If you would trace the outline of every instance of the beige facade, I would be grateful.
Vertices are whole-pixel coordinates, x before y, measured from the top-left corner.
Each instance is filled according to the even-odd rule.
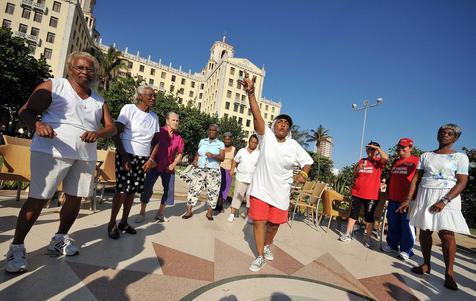
[[[225,38],[221,41],[214,42],[210,50],[210,57],[205,67],[199,72],[195,73],[183,71],[181,67],[175,69],[171,64],[167,65],[162,64],[161,59],[157,62],[152,61],[150,57],[146,58],[141,57],[139,52],[130,55],[127,48],[123,51],[123,58],[128,61],[128,72],[133,76],[141,76],[146,83],[161,91],[172,94],[178,98],[179,103],[194,105],[202,111],[220,117],[226,116],[237,119],[247,137],[253,133],[253,125],[252,118],[244,88],[240,84],[238,80],[243,78],[245,71],[251,77],[256,76],[256,87],[255,91],[263,117],[267,123],[271,123],[275,116],[279,115],[281,108],[280,103],[262,97],[265,72],[264,68],[259,68],[247,59],[234,57],[234,47],[225,42]],[[99,44],[103,51],[107,51],[108,46]]]
[[[334,140],[330,137],[326,140],[321,141],[319,149],[316,150],[317,153],[322,156],[332,159],[333,141]]]
[[[3,0],[0,3],[0,20],[2,27],[11,29],[14,35],[25,38],[31,50],[34,57],[39,59],[42,54],[46,57],[47,62],[51,67],[51,71],[54,77],[62,77],[66,75],[66,63],[67,57],[71,52],[76,51],[88,50],[93,44],[93,37],[97,37],[98,33],[94,28],[94,17],[92,14],[96,0]]]

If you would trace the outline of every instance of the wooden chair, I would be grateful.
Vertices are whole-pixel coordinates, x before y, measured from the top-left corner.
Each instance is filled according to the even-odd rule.
[[[93,197],[94,207],[97,202],[102,203],[104,199],[104,191],[106,187],[113,187],[116,185],[115,164],[115,152],[110,150],[97,150],[97,159],[98,163],[103,162],[102,164],[98,164],[95,180],[93,193]],[[100,192],[100,196],[98,198],[97,192],[99,188]],[[92,209],[95,210],[95,208]]]
[[[3,139],[6,145],[10,144],[15,145],[25,146],[30,147],[32,142],[32,140],[30,139],[15,137],[13,136],[3,135]]]
[[[294,220],[296,210],[299,207],[305,208],[306,210],[311,212],[311,220],[315,225],[317,217],[319,205],[321,197],[328,184],[319,182],[317,182],[310,193],[307,191],[301,191],[297,197],[293,205],[294,207],[291,220],[291,227]],[[314,212],[316,213],[316,217],[314,217]]]
[[[323,203],[323,210],[320,216],[319,221],[320,225],[325,216],[329,217],[327,228],[329,230],[332,221],[334,217],[341,218],[347,218],[349,215],[349,210],[344,210],[338,207],[343,202],[351,202],[340,194],[333,190],[330,189],[323,192],[323,197],[322,195]]]
[[[22,182],[30,182],[31,177],[30,170],[30,151],[29,147],[25,146],[9,144],[7,145],[0,145],[0,155],[2,156],[3,162],[0,171],[0,180],[5,181],[17,181],[17,193],[16,200],[19,201],[20,199],[21,185]]]

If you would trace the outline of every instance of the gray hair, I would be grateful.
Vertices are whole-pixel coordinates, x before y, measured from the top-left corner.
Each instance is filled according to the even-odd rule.
[[[223,135],[223,137],[233,137],[232,133],[230,132],[225,132]]]
[[[215,123],[213,123],[209,125],[208,128],[209,130],[211,127],[215,127],[218,133],[220,131],[219,126]]]
[[[180,115],[173,111],[168,111],[170,112],[167,112],[165,117],[167,121],[168,119],[169,121],[170,116],[175,115],[178,117],[180,117]]]
[[[456,139],[459,139],[460,135],[461,137],[462,130],[458,125],[451,123],[450,123],[442,125],[439,129],[438,132],[442,131],[444,129],[452,129],[455,134]]]
[[[146,89],[150,89],[151,91],[155,92],[153,87],[148,85],[142,85],[138,87],[137,86],[134,100],[135,98],[136,102],[140,102],[141,101],[141,97],[140,96],[144,93]]]
[[[92,55],[90,53],[86,52],[81,52],[75,51],[70,54],[67,59],[67,65],[70,70],[73,66],[72,65],[74,60],[78,58],[85,58],[89,60],[93,63],[94,69],[95,67],[96,72],[99,72],[99,68],[100,68],[98,60]]]

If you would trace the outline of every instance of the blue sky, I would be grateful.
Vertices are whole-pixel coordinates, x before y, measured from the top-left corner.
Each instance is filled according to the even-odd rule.
[[[99,0],[96,6],[97,27],[105,44],[115,43],[121,50],[128,46],[130,52],[140,51],[141,57],[151,55],[153,60],[162,62],[194,72],[199,71],[207,62],[211,45],[225,34],[228,42],[235,47],[235,56],[248,58],[258,66],[265,65],[267,73],[264,88],[264,96],[283,103],[282,111],[290,114],[302,129],[316,129],[321,123],[335,139],[333,156],[335,166],[341,168],[358,160],[363,116],[363,112],[353,112],[351,103],[361,104],[365,98],[373,104],[378,96],[386,99],[383,105],[370,109],[368,115],[365,141],[376,140],[386,149],[394,145],[400,137],[412,137],[420,149],[431,150],[437,146],[436,131],[442,123],[456,123],[463,128],[463,135],[455,146],[459,150],[463,146],[476,148],[476,56],[476,1],[469,0],[439,1],[434,0],[406,1],[310,1],[123,1]]]

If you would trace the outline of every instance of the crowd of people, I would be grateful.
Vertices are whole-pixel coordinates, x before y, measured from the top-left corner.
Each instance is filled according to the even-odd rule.
[[[60,183],[67,198],[61,209],[59,230],[52,237],[48,251],[54,254],[71,256],[78,254],[78,247],[74,245],[68,233],[79,212],[81,199],[91,194],[96,163],[97,138],[112,138],[115,144],[116,183],[107,235],[112,239],[118,239],[125,233],[133,235],[137,233],[129,221],[129,215],[136,193],[140,195],[141,209],[134,223],[144,223],[146,208],[152,196],[155,183],[160,176],[164,191],[154,219],[166,223],[165,208],[174,204],[175,170],[184,157],[184,140],[179,133],[180,116],[174,112],[167,112],[164,126],[160,128],[158,115],[153,112],[155,105],[155,90],[150,86],[137,87],[135,103],[125,104],[115,122],[111,116],[106,101],[91,88],[99,67],[96,59],[86,52],[74,52],[68,58],[68,78],[50,79],[39,85],[19,112],[20,119],[35,132],[31,147],[31,180],[28,198],[19,213],[13,240],[7,255],[6,271],[13,273],[25,271],[27,267],[24,240],[47,201],[52,197]],[[232,223],[245,202],[242,214],[252,224],[257,257],[251,263],[249,269],[255,273],[274,258],[271,247],[280,225],[287,222],[292,183],[304,183],[308,180],[313,160],[305,149],[291,137],[292,118],[285,114],[278,115],[269,127],[263,119],[255,95],[255,78],[250,78],[247,73],[240,82],[247,93],[255,131],[249,138],[247,146],[237,151],[233,144],[233,136],[228,131],[221,136],[218,124],[210,124],[207,130],[207,137],[200,140],[192,163],[186,211],[181,218],[190,219],[203,189],[207,189],[207,210],[205,216],[210,221],[214,220],[214,213],[223,211],[225,201],[231,200],[230,212],[227,221]],[[445,124],[438,131],[438,149],[425,153],[419,158],[411,154],[415,143],[411,138],[401,138],[396,145],[398,157],[389,169],[388,194],[388,228],[387,243],[381,249],[406,260],[413,256],[416,228],[420,229],[420,241],[424,262],[410,271],[418,274],[431,273],[432,232],[437,231],[441,240],[446,267],[445,286],[451,289],[457,289],[453,268],[456,250],[455,233],[470,233],[462,215],[460,194],[468,182],[468,158],[465,154],[456,152],[452,147],[461,134],[461,129],[453,124]],[[366,225],[364,245],[372,249],[372,231],[381,188],[387,186],[382,179],[382,173],[389,159],[378,143],[372,140],[366,147],[367,156],[357,162],[351,196],[350,216],[345,231],[339,239],[344,242],[352,240],[354,226],[362,214]],[[234,178],[233,198],[228,196]],[[122,206],[121,222],[115,221]],[[293,174],[297,166],[300,172]]]

